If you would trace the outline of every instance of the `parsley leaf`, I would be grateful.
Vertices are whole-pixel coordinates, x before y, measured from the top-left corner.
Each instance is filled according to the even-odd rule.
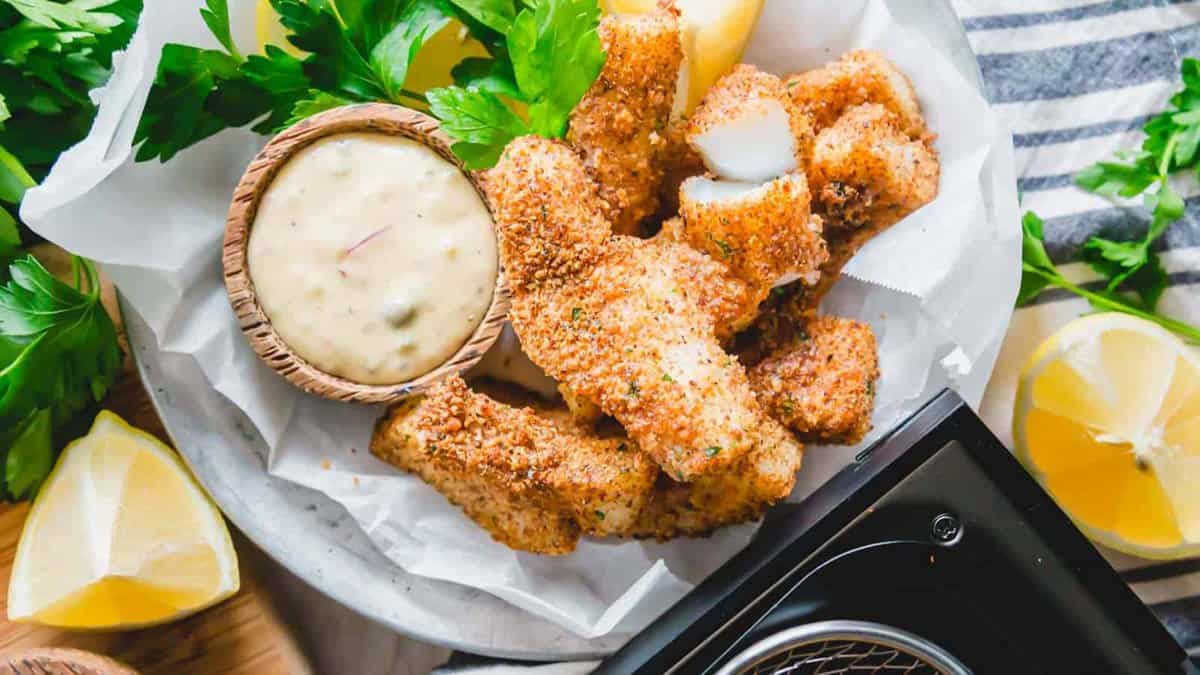
[[[397,18],[395,26],[372,49],[370,55],[370,65],[376,72],[385,90],[388,99],[395,100],[399,98],[410,67],[424,41],[444,28],[452,18],[450,11],[442,0],[412,0]]]
[[[1152,168],[1148,168],[1139,164],[1125,164],[1113,162],[1101,162],[1088,167],[1079,173],[1075,179],[1076,184],[1089,191],[1108,197],[1134,197],[1139,195],[1156,182],[1157,176]]]
[[[469,169],[475,170],[489,168],[497,162],[504,148],[511,140],[530,133],[529,127],[501,99],[491,92],[473,88],[448,87],[429,91],[427,95],[431,110],[435,116],[442,120],[442,130],[458,141],[452,148]]]
[[[511,63],[503,60],[475,57],[468,57],[453,68],[451,73],[457,87],[478,89],[519,101],[525,101],[524,96],[517,87]]]
[[[38,409],[11,429],[0,435],[0,449],[6,449],[3,471],[2,493],[11,499],[18,500],[32,497],[52,468],[55,456],[50,411],[46,409]]]
[[[352,102],[381,101],[430,109],[456,143],[453,150],[471,170],[492,167],[509,141],[532,132],[556,139],[565,135],[569,115],[597,77],[606,57],[597,32],[600,12],[597,0],[287,0],[270,0],[290,43],[305,54],[298,57],[271,45],[261,54],[242,56],[232,38],[227,0],[207,0],[200,15],[221,48],[210,49],[174,44],[165,44],[154,83],[135,137],[139,162],[154,158],[166,161],[180,151],[224,129],[252,124],[255,132],[276,132],[310,115]],[[405,88],[411,66],[426,41],[455,20],[460,21],[491,56],[466,58],[452,70],[454,86],[418,93]],[[527,103],[527,114],[515,112],[505,100]]]
[[[1022,249],[1022,280],[1017,302],[1018,306],[1026,305],[1049,287],[1061,288],[1086,299],[1094,306],[1102,310],[1123,312],[1155,323],[1180,335],[1194,344],[1200,344],[1200,328],[1158,314],[1149,308],[1156,304],[1166,286],[1166,277],[1156,256],[1138,270],[1136,274],[1151,275],[1161,275],[1156,278],[1140,280],[1139,294],[1143,305],[1136,304],[1110,289],[1103,292],[1093,292],[1072,283],[1061,275],[1045,250],[1043,238],[1043,222],[1035,213],[1027,212],[1022,221],[1023,240]]]
[[[309,90],[308,97],[295,102],[291,115],[283,126],[290,126],[306,118],[319,113],[353,103],[349,99],[317,90]]]
[[[455,5],[482,24],[500,33],[508,33],[516,16],[513,0],[451,0]]]
[[[559,138],[565,135],[570,114],[598,76],[606,58],[597,30],[600,12],[596,0],[541,0],[531,9],[525,9],[516,18],[508,35],[508,46],[518,86],[530,103],[529,115],[534,132],[550,138]]]
[[[1108,280],[1107,292],[1111,294],[1126,289],[1135,291],[1148,310],[1154,310],[1167,284],[1166,274],[1151,247],[1174,221],[1181,219],[1185,213],[1185,203],[1170,186],[1169,179],[1174,172],[1200,169],[1200,60],[1190,58],[1183,61],[1180,71],[1185,88],[1172,96],[1169,109],[1149,121],[1143,128],[1146,137],[1139,152],[1119,154],[1123,162],[1100,162],[1085,169],[1076,176],[1076,185],[1103,196],[1130,198],[1144,194],[1144,206],[1153,215],[1151,224],[1142,240],[1127,242],[1114,241],[1098,236],[1086,241],[1083,251],[1084,260],[1096,271]]]
[[[166,161],[180,151],[224,129],[252,124],[259,133],[276,132],[310,115],[343,104],[374,101],[425,105],[423,97],[404,88],[410,65],[426,39],[442,29],[457,13],[447,0],[270,0],[293,45],[304,52],[299,58],[276,46],[267,46],[261,54],[242,56],[232,41],[227,0],[207,0],[201,17],[223,49],[206,49],[173,43],[164,46],[157,75],[135,137],[139,162],[155,158]]]
[[[53,429],[60,429],[101,400],[120,372],[122,356],[113,324],[100,303],[98,278],[92,264],[79,258],[73,258],[78,283],[73,287],[58,280],[30,255],[11,263],[8,282],[0,286],[0,429],[24,431],[0,436],[0,452],[5,453],[5,472],[10,497],[21,497],[15,490],[32,491],[49,470],[39,415],[46,415]]]
[[[83,3],[64,4],[50,0],[4,0],[5,4],[9,5],[32,23],[55,30],[72,29],[92,34],[106,32],[114,26],[121,23],[120,17],[110,14],[92,11]],[[109,3],[93,2],[90,7],[101,7]]]
[[[1047,276],[1057,274],[1055,267],[1044,247],[1043,234],[1043,221],[1034,212],[1027,212],[1022,219],[1023,240],[1022,247],[1023,272],[1017,302],[1018,307],[1028,304],[1051,284]]]
[[[0,0],[0,144],[5,150],[0,173],[0,181],[4,182],[3,199],[14,206],[6,206],[1,221],[16,220],[16,206],[24,189],[44,177],[60,153],[86,135],[96,110],[87,92],[107,81],[113,51],[124,47],[134,29],[142,0],[78,0],[70,3],[53,0]]]
[[[202,19],[213,35],[232,57],[240,61],[242,57],[234,42],[230,25],[230,17],[226,1],[222,0],[221,2],[211,2],[204,8],[199,9]]]
[[[570,114],[599,75],[606,56],[598,36],[599,8],[596,0],[541,0],[524,8],[515,16],[505,37],[508,59],[479,59],[466,61],[454,70],[455,86],[429,92],[432,109],[450,135],[461,142],[455,145],[455,151],[471,169],[492,167],[509,141],[519,136],[533,133],[550,138],[565,137]],[[528,102],[528,124],[511,111],[497,95]],[[461,137],[458,130],[482,128],[497,130],[485,139]]]

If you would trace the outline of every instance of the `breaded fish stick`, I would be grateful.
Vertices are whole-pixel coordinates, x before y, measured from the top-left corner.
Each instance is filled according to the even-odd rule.
[[[867,103],[878,103],[901,118],[901,129],[913,140],[925,139],[927,132],[919,101],[909,78],[879,52],[871,50],[856,50],[821,68],[795,75],[787,79],[786,85],[792,99],[811,119],[816,131],[830,127],[850,108]]]
[[[562,144],[530,136],[511,143],[486,180],[497,224],[501,257],[512,286],[511,322],[530,358],[577,396],[593,402],[623,425],[631,438],[676,480],[687,482],[725,469],[756,448],[777,426],[764,412],[751,391],[744,369],[723,351],[717,338],[716,307],[740,303],[712,301],[715,290],[697,284],[727,274],[720,264],[685,246],[612,235],[599,207],[596,188],[576,154]],[[726,284],[731,291],[740,286],[732,280]]]
[[[784,424],[806,442],[820,444],[856,444],[870,430],[874,399],[874,383],[880,377],[875,336],[869,326],[853,320],[823,316],[810,318],[799,325],[790,340],[777,347],[750,370],[751,382],[759,399],[776,419]]]
[[[851,108],[831,126],[821,131],[815,144],[809,174],[818,209],[830,228],[842,227],[855,228],[870,224],[877,227],[888,227],[933,200],[937,196],[940,173],[939,159],[926,143],[912,140],[903,132],[900,118],[879,104],[866,104]]]
[[[715,181],[702,177],[687,179],[681,189],[681,220],[667,223],[663,231],[674,240],[686,243],[728,266],[734,275],[747,282],[755,295],[756,303],[764,299],[774,285],[798,279],[814,285],[819,278],[821,265],[828,259],[821,220],[812,218],[810,193],[803,173],[793,173],[761,185]]]
[[[705,477],[691,484],[680,484],[665,476],[660,477],[648,503],[644,508],[629,536],[665,540],[681,536],[706,536],[722,526],[752,521],[761,518],[769,507],[786,497],[792,491],[802,458],[802,450],[790,435],[777,426],[772,426],[758,447],[724,473]]]
[[[427,395],[405,401],[378,422],[371,443],[372,453],[389,463],[416,474],[437,489],[500,542],[518,550],[555,555],[573,552],[581,533],[603,536],[630,529],[646,502],[658,469],[644,454],[630,451],[627,441],[586,436],[528,408],[511,407],[469,390],[463,380],[454,376],[432,388]]]
[[[583,156],[586,166],[598,183],[605,214],[616,232],[626,234],[636,233],[642,221],[657,212],[668,148],[666,133],[677,91],[683,55],[678,14],[674,10],[662,9],[646,15],[612,15],[604,17],[599,27],[600,39],[607,52],[607,60],[598,78],[572,114],[567,139]]]
[[[790,99],[783,81],[750,65],[741,64],[719,80],[703,99],[691,119],[687,132],[687,141],[703,159],[704,163],[713,174],[724,180],[757,183],[769,181],[801,169],[810,151],[814,134],[810,120]]]

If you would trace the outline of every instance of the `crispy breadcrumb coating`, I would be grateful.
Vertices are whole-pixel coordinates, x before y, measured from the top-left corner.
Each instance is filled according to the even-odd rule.
[[[806,179],[802,173],[794,173],[761,185],[720,183],[701,177],[689,179],[681,188],[681,226],[674,224],[663,229],[671,237],[705,253],[728,266],[733,274],[747,283],[755,294],[756,304],[765,298],[777,283],[801,279],[812,285],[818,280],[821,266],[828,258],[820,220],[811,218],[811,199]]]
[[[627,441],[586,436],[528,408],[513,408],[471,391],[459,377],[452,377],[436,385],[424,397],[415,397],[396,407],[377,423],[370,451],[387,462],[420,476],[462,509],[497,540],[517,550],[556,555],[573,552],[581,533],[603,536],[629,530],[642,510],[659,470],[644,454],[631,451]]]
[[[683,56],[678,13],[672,9],[661,9],[648,15],[608,15],[600,22],[599,35],[607,54],[607,60],[597,80],[572,113],[567,141],[583,155],[586,166],[599,184],[605,214],[617,233],[635,234],[643,220],[657,212],[668,150],[666,132],[676,95]]]
[[[569,386],[560,383],[558,388],[572,420],[576,424],[584,426],[594,425],[604,417],[604,412],[594,402],[576,394]]]
[[[649,500],[629,535],[640,538],[653,538],[662,541],[681,536],[705,536],[724,526],[757,520],[774,504],[783,499],[791,492],[802,461],[802,448],[788,433],[776,424],[765,430],[764,441],[727,471],[702,478],[691,484],[678,483],[665,476],[660,477]]]
[[[833,125],[849,108],[867,103],[880,104],[901,118],[901,128],[914,140],[925,140],[927,132],[919,101],[910,79],[880,52],[871,50],[856,50],[821,68],[792,76],[787,80],[786,85],[792,99],[803,112],[807,113],[818,132]]]
[[[777,419],[808,443],[829,444],[856,444],[869,431],[874,403],[874,384],[879,375],[875,336],[868,325],[848,319],[821,316],[811,318],[799,324],[790,342],[780,345],[750,370],[751,382],[759,399]]]
[[[744,369],[721,349],[714,318],[724,313],[719,307],[745,306],[746,288],[731,278],[721,284],[732,297],[716,300],[717,290],[701,283],[728,275],[720,264],[688,247],[609,234],[596,200],[596,189],[576,155],[560,143],[527,136],[511,143],[489,177],[488,187],[499,234],[502,263],[513,272],[511,321],[528,355],[550,375],[621,423],[634,441],[677,480],[686,481],[724,470],[757,447],[779,425],[766,416],[751,391]]]
[[[711,172],[724,179],[751,182],[762,182],[782,176],[802,168],[812,146],[814,134],[811,122],[792,102],[782,79],[742,63],[717,82],[703,99],[691,118],[687,131],[687,141],[701,157]]]
[[[879,104],[867,104],[851,108],[831,126],[820,132],[815,145],[809,172],[818,209],[831,227],[861,227],[869,223],[884,227],[896,222],[933,200],[937,196],[940,168],[938,157],[925,142],[909,140],[902,130],[900,118]]]
[[[672,120],[669,124],[667,134],[667,145],[664,156],[664,175],[660,191],[660,205],[656,220],[663,222],[676,216],[680,211],[679,192],[682,185],[688,178],[705,174],[707,170],[701,156],[687,143],[686,134],[690,120],[681,117]]]

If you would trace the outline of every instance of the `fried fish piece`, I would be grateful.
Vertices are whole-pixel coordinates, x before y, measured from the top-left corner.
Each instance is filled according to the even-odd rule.
[[[770,181],[762,185],[716,181],[703,177],[689,179],[681,186],[681,221],[663,229],[668,236],[691,246],[728,266],[732,273],[750,286],[758,305],[775,285],[799,279],[814,285],[819,278],[821,265],[828,259],[821,219],[812,217],[810,192],[804,174],[796,172]]]
[[[457,375],[435,385],[425,396],[411,398],[393,409],[377,423],[370,448],[380,459],[417,475],[437,489],[498,541],[518,550],[559,556],[573,551],[581,534],[603,536],[626,531],[634,525],[648,498],[659,469],[642,453],[630,452],[627,440],[590,436],[532,408],[516,408],[471,391]]]
[[[691,119],[687,132],[687,140],[713,174],[725,180],[753,183],[768,181],[799,170],[811,149],[814,132],[810,121],[790,99],[783,81],[750,65],[741,64],[719,80],[703,99]]]
[[[664,475],[660,477],[648,502],[628,535],[639,538],[652,538],[663,541],[682,536],[699,537],[708,535],[720,527],[757,520],[763,516],[768,508],[783,499],[791,492],[802,461],[802,448],[786,431],[773,424],[764,434],[764,440],[752,451],[743,457],[727,471],[704,477],[691,484],[679,483]]]
[[[794,103],[809,116],[817,132],[830,127],[850,108],[867,103],[877,103],[900,117],[902,130],[913,140],[924,140],[928,134],[919,101],[910,79],[880,52],[872,50],[854,50],[839,60],[817,69],[795,75],[787,79],[786,86]]]
[[[636,233],[644,219],[657,213],[668,151],[666,133],[676,99],[683,57],[679,13],[669,7],[644,15],[608,15],[600,22],[599,35],[607,54],[607,60],[598,78],[571,115],[567,141],[582,154],[589,171],[598,183],[605,215],[617,233],[628,234]]]
[[[675,118],[669,124],[667,132],[667,145],[664,156],[664,176],[660,190],[660,205],[656,220],[661,224],[677,216],[680,210],[680,187],[689,178],[703,175],[708,171],[702,157],[688,144],[686,136],[689,122],[686,118]]]
[[[512,288],[511,320],[529,356],[552,377],[620,422],[634,441],[674,478],[684,482],[724,470],[759,445],[779,425],[766,415],[750,389],[745,369],[721,349],[714,318],[726,312],[718,308],[746,306],[747,289],[732,278],[719,285],[732,297],[715,299],[716,289],[701,284],[728,274],[720,264],[687,246],[612,234],[598,205],[597,190],[578,157],[566,145],[527,136],[511,143],[487,181],[499,234],[500,254]]]
[[[901,127],[901,119],[879,104],[864,104],[850,109],[831,126],[818,134],[809,171],[818,209],[830,227],[862,227],[869,224],[878,227],[888,227],[933,200],[937,196],[940,173],[939,158],[925,142],[910,140]]]
[[[751,382],[758,397],[774,417],[808,443],[825,444],[854,444],[859,442],[871,428],[875,383],[880,374],[875,336],[869,325],[848,319],[824,316],[813,316],[801,322],[793,332],[792,337],[769,352],[766,357],[750,369]]]

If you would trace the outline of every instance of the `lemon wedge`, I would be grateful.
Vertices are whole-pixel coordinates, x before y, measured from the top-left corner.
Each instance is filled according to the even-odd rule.
[[[1200,552],[1200,355],[1174,335],[1149,321],[1122,314],[1098,314],[1074,321],[1052,336],[1035,352],[1020,379],[1014,415],[1014,444],[1018,458],[1091,539],[1125,553],[1153,559],[1179,558]]]
[[[739,62],[749,39],[756,25],[763,6],[763,0],[678,0],[677,5],[681,12],[685,29],[684,44],[688,74],[688,99],[685,111],[689,115],[713,84]],[[653,11],[657,6],[657,0],[604,0],[604,7],[610,13],[638,14]]]
[[[233,595],[239,588],[237,559],[229,533],[221,515],[172,450],[147,433],[134,429],[113,413],[101,411],[88,434],[66,448],[32,506],[20,538],[10,580],[7,611],[10,619],[66,628],[113,629],[153,625],[188,615]]]

